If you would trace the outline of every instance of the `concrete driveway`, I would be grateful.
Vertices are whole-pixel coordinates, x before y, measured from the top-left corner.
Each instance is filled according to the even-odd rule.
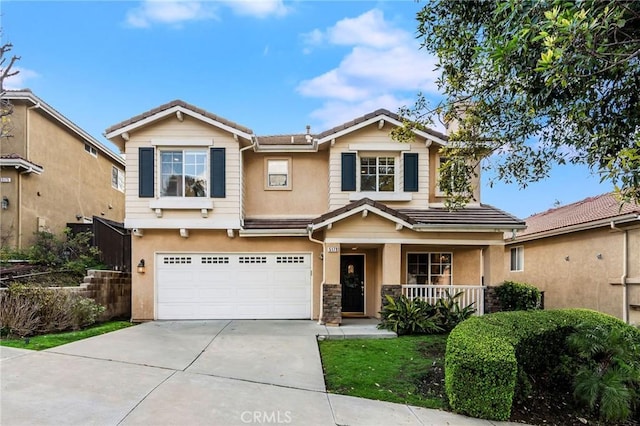
[[[500,423],[468,418],[444,412],[343,396],[326,394],[316,336],[327,333],[327,329],[311,321],[208,321],[152,322],[40,352],[0,348],[0,422],[3,426],[22,425],[240,425],[254,424],[335,425],[487,425]]]

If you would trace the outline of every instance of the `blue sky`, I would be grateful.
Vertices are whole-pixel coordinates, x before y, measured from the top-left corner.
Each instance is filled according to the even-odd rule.
[[[4,1],[0,2],[3,35],[1,41],[14,43],[14,53],[22,57],[18,64],[21,73],[8,84],[8,88],[30,88],[34,93],[102,142],[108,143],[101,133],[109,126],[174,99],[181,99],[250,128],[258,135],[304,132],[308,123],[316,133],[382,107],[396,112],[400,106],[411,105],[418,90],[437,100],[435,59],[419,48],[419,41],[415,39],[415,15],[421,4],[413,1],[176,1]],[[550,178],[521,190],[515,185],[496,184],[490,189],[483,178],[482,202],[496,206],[522,218],[552,208],[555,202],[566,204],[611,190],[611,184],[603,184],[584,167],[565,167],[554,169]]]

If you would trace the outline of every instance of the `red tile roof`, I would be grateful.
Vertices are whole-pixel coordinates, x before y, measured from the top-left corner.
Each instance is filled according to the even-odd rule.
[[[586,224],[607,219],[613,219],[620,216],[631,214],[640,214],[640,205],[631,203],[621,204],[613,193],[607,193],[582,200],[568,205],[555,208],[531,216],[525,220],[527,225],[526,229],[518,233],[518,237],[528,236],[549,231],[558,230],[572,226]]]

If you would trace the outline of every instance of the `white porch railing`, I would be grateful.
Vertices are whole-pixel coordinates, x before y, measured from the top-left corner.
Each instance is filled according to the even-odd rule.
[[[431,304],[435,304],[437,300],[446,297],[448,291],[452,296],[458,292],[462,291],[462,295],[457,300],[461,308],[463,308],[473,303],[476,310],[475,315],[482,315],[484,312],[484,287],[477,285],[418,285],[413,284],[409,285],[402,285],[402,294],[411,300],[416,298],[420,298]]]

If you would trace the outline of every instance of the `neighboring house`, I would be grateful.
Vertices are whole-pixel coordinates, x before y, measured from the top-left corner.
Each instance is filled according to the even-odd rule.
[[[593,309],[607,313],[632,323],[640,323],[640,207],[636,204],[620,204],[613,194],[604,194],[534,215],[526,219],[527,228],[506,241],[505,269],[507,279],[532,284],[545,292],[545,308],[558,308],[579,307]]]
[[[0,197],[2,204],[0,211],[0,235],[2,247],[24,248],[29,246],[36,231],[62,232],[67,223],[89,221],[94,215],[121,222],[124,217],[124,160],[30,91],[5,91],[3,98],[9,99],[15,108],[9,124],[13,128],[11,137],[0,140]]]
[[[241,318],[311,318],[339,324],[343,315],[378,316],[384,295],[419,290],[428,284],[481,286],[498,283],[503,274],[503,232],[524,228],[524,222],[496,208],[476,202],[457,212],[446,211],[438,184],[439,149],[447,143],[447,137],[439,132],[415,130],[415,141],[402,144],[391,139],[390,130],[402,124],[398,116],[383,109],[318,134],[305,133],[275,136],[257,136],[249,129],[177,99],[106,129],[106,136],[123,150],[127,159],[125,227],[133,229],[132,248],[133,263],[140,265],[133,277],[133,320]]]

